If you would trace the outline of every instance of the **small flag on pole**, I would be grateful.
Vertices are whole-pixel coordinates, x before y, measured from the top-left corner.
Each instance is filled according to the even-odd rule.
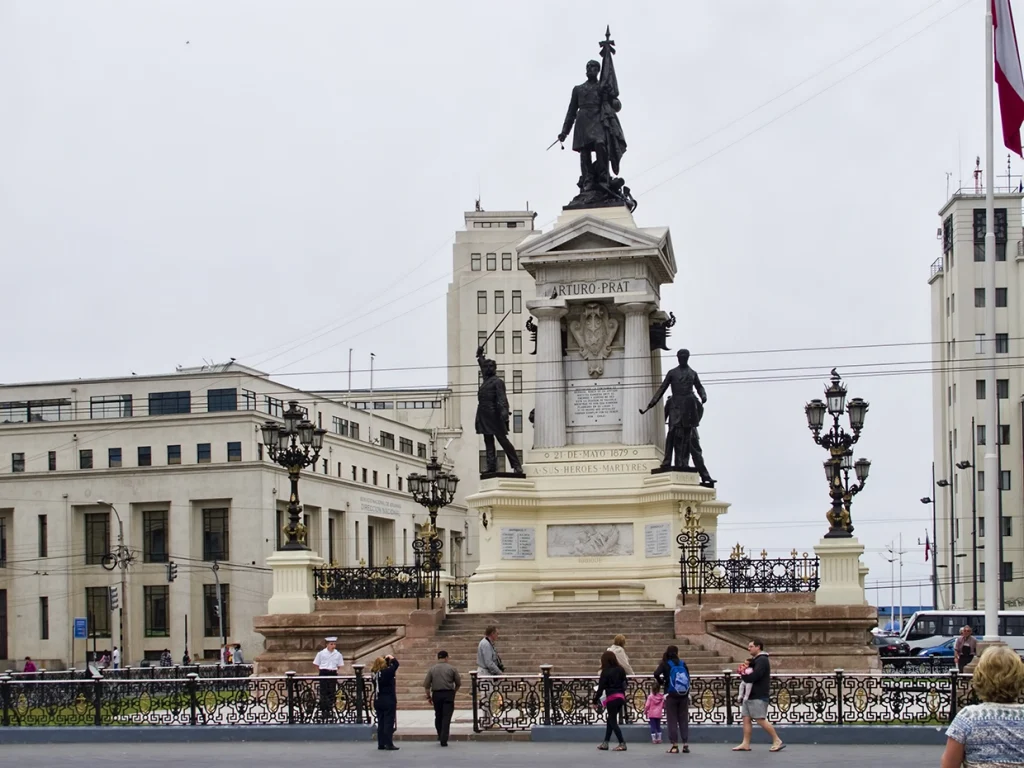
[[[924,549],[925,559],[926,563],[929,559],[930,553],[930,543],[927,530],[926,533]]]
[[[994,74],[999,96],[999,106],[1005,147],[1024,157],[1020,132],[1021,126],[1024,121],[1024,76],[1021,66],[1010,4],[1010,0],[991,0],[994,31]]]

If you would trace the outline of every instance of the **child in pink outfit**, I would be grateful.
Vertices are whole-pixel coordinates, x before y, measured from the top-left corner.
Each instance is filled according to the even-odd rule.
[[[649,720],[652,743],[659,744],[662,742],[662,736],[661,719],[663,715],[664,705],[664,696],[660,691],[660,686],[656,683],[653,687],[653,691],[646,699],[644,711],[645,715]]]

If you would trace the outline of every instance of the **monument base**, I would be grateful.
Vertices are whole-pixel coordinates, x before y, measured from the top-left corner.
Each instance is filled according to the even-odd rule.
[[[815,603],[821,605],[862,606],[867,604],[864,586],[864,578],[867,570],[862,568],[860,557],[864,551],[864,547],[855,537],[839,538],[829,538],[825,537],[813,548],[820,561],[820,585],[815,595]]]
[[[480,474],[480,479],[484,480],[496,478],[513,478],[522,479],[526,477],[525,473],[519,472],[484,472]]]
[[[687,513],[699,517],[701,527],[710,535],[709,552],[714,552],[717,517],[727,511],[728,504],[718,501],[714,490],[700,486],[698,474],[675,471],[652,475],[651,470],[661,465],[661,455],[654,446],[593,445],[526,451],[525,478],[492,478],[483,481],[479,492],[467,498],[467,504],[481,516],[480,564],[469,582],[469,612],[492,612],[508,610],[611,608],[674,608],[680,579],[677,535],[684,529]]]

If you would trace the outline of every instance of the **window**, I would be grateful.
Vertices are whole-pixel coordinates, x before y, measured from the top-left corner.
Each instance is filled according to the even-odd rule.
[[[1012,562],[1007,562],[1005,561],[1001,563],[1001,578],[1003,582],[1013,582],[1013,566]]]
[[[351,468],[352,481],[356,481],[357,479],[357,467],[354,465],[352,465]]]
[[[203,464],[204,463],[211,463],[211,443],[199,443],[197,446],[197,463]]]
[[[986,429],[985,425],[978,424],[976,427],[976,445],[986,445],[986,437],[987,439]]]
[[[377,470],[373,470],[372,475],[372,481],[374,486],[378,486],[378,472]]]
[[[132,394],[123,394],[125,395],[95,396],[90,398],[90,419],[119,418],[127,418],[132,416]]]
[[[981,400],[986,399],[986,381],[982,379],[983,380],[976,380],[976,399]]]
[[[984,470],[979,470],[977,473],[977,491],[985,491],[985,475]],[[980,536],[984,536],[984,517],[978,517],[980,528],[979,526]]]
[[[505,373],[504,369],[497,369],[496,372],[496,376],[504,382],[505,380]]]
[[[978,571],[978,583],[984,583],[986,579],[985,578],[985,563],[986,562],[982,561],[978,563],[979,570]]]
[[[974,300],[976,308],[985,308],[985,288],[975,288],[974,293]]]
[[[947,296],[945,300],[945,303],[946,317],[950,317],[950,298]]]
[[[355,440],[360,440],[360,428],[358,423],[351,421],[349,427],[350,425],[350,437]]]
[[[85,552],[86,564],[101,564],[103,559],[109,552],[109,512],[85,514]]]
[[[138,466],[142,467],[144,466],[152,466],[152,452],[150,446],[140,446],[138,449]]]
[[[48,451],[48,471],[56,471],[57,467],[57,455],[56,451]]]
[[[494,296],[494,310],[495,314],[505,314],[505,295],[503,290],[500,291],[495,291]]]
[[[495,354],[505,354],[505,338],[504,331],[496,331],[494,334],[495,350]]]
[[[48,525],[47,514],[38,515],[37,521],[38,539],[38,557],[43,558],[48,557]]]
[[[399,450],[404,454],[413,455],[413,441],[407,438],[399,438]]]
[[[335,433],[342,436],[349,436],[349,422],[347,419],[343,419],[339,417],[333,417],[333,424]]]
[[[999,634],[1004,636],[1019,637],[1024,636],[1024,614],[1017,616],[1006,616],[1001,618],[1002,628]]]
[[[975,354],[984,354],[984,347],[985,333],[976,333]],[[948,357],[952,359],[951,353]]]
[[[403,489],[403,479],[399,474],[397,477],[397,490],[402,491]]]
[[[230,584],[220,584],[220,598],[218,602],[218,589],[216,584],[203,584],[204,608],[204,637],[225,637],[230,635]]]
[[[394,450],[395,446],[395,435],[388,432],[381,431],[379,434],[381,446],[389,449]]]
[[[225,508],[202,509],[203,529],[203,557],[204,561],[227,560],[229,556],[229,510]]]
[[[244,410],[257,410],[257,397],[255,392],[245,389],[242,390],[243,406]]]
[[[522,354],[522,331],[512,331],[512,354]]]
[[[385,402],[379,401],[373,402],[373,410],[380,410],[391,409],[393,405],[391,401]]]
[[[1009,352],[1008,345],[1008,334],[1004,333],[996,333],[996,354],[1006,354]]]
[[[226,388],[222,389],[211,389],[208,393],[208,412],[233,411],[237,411],[237,389],[233,388]]]
[[[91,449],[83,449],[79,451],[79,463],[80,469],[93,469],[93,453]]]
[[[267,396],[265,401],[266,411],[269,415],[274,416],[281,417],[283,413],[283,400]]]
[[[996,302],[995,306],[998,308],[1005,308],[1008,306],[1007,299],[1007,288],[996,288]]]
[[[522,410],[513,410],[513,433],[521,433],[523,430],[523,423]]]
[[[486,253],[486,267],[487,271],[495,271],[497,268],[497,258],[495,253]]]
[[[1000,490],[1011,490],[1011,470],[1001,470],[1000,475]]]
[[[512,253],[502,253],[502,271],[512,271]],[[510,226],[514,226],[516,224],[513,222],[509,222]]]
[[[512,375],[512,393],[517,394],[522,393],[523,387],[522,370],[513,370]]]
[[[40,596],[39,601],[40,629],[40,639],[45,640],[49,639],[49,613],[48,596]]]
[[[496,472],[506,472],[506,457],[503,451],[499,451],[497,454]],[[487,472],[486,451],[481,450],[479,453],[479,471],[481,474]]]
[[[111,634],[110,624],[111,612],[109,597],[110,593],[107,586],[86,588],[86,606],[89,636],[100,638],[109,638]]]
[[[181,465],[181,446],[180,445],[167,445],[167,465]]]
[[[157,415],[186,414],[191,412],[191,395],[189,391],[177,391],[173,392],[149,393],[149,415],[153,416]]]
[[[997,379],[997,399],[1009,399],[1009,379]]]
[[[366,468],[362,468],[361,471],[361,478],[363,483],[366,484],[368,481],[368,471]]]
[[[515,290],[512,291],[511,300],[512,304],[511,308],[513,314],[522,314],[522,291]]]
[[[23,473],[25,470],[25,455],[22,451],[21,453],[12,453],[12,473]]]
[[[165,585],[143,586],[144,596],[144,629],[146,637],[169,637],[169,587]]]
[[[427,448],[426,444],[422,443],[417,443],[417,448],[416,453],[417,457],[423,459],[427,458]]]
[[[242,451],[241,442],[236,441],[227,443],[227,458],[228,462],[240,462],[242,459]]]
[[[1001,517],[1001,536],[1006,537],[1012,536],[1012,518],[1005,515]]]
[[[6,522],[5,518],[0,517],[0,567],[6,567],[7,542],[6,531]]]
[[[477,253],[473,253],[471,256],[471,271],[481,271],[481,254]]]
[[[998,441],[997,445],[1009,445],[1010,441],[1010,425],[999,425]]]
[[[477,310],[478,314],[487,314],[487,291],[477,291]]]
[[[168,563],[168,510],[148,510],[143,512],[143,562],[148,563]]]
[[[488,337],[488,331],[478,331],[477,346],[483,349],[486,354],[486,344]]]
[[[986,209],[973,209],[974,258],[975,262],[983,262],[985,258],[985,247],[984,243],[987,230]],[[996,244],[996,250],[995,261],[1006,261],[1007,227],[1007,209],[1003,208],[994,209],[994,224]]]

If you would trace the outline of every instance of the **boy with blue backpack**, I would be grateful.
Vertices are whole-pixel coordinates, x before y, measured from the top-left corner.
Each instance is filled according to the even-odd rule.
[[[677,645],[671,645],[666,648],[662,661],[653,675],[666,692],[664,712],[667,721],[668,733],[671,746],[667,752],[671,754],[689,753],[688,736],[690,675],[687,665],[680,659]],[[678,748],[681,740],[682,749]]]

